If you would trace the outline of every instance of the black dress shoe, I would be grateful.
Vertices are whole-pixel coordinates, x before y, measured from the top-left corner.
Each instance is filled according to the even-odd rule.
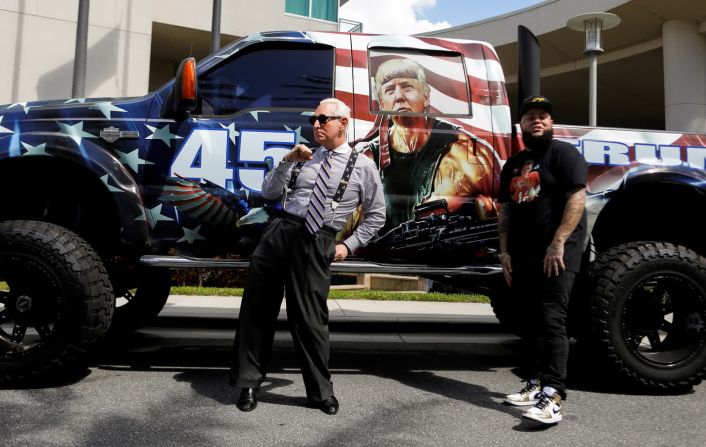
[[[339,402],[333,394],[332,396],[322,401],[317,403],[318,408],[323,412],[329,415],[334,415],[338,413],[339,407]]]
[[[257,406],[257,388],[243,388],[240,394],[236,404],[237,408],[242,411],[247,412],[254,410]]]

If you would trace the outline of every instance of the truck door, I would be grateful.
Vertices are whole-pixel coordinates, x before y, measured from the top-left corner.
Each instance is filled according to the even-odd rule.
[[[260,194],[262,181],[267,171],[277,164],[295,143],[314,144],[311,127],[307,120],[322,99],[333,96],[334,49],[330,46],[304,42],[291,42],[278,40],[253,43],[227,57],[198,76],[198,93],[200,104],[197,110],[178,125],[176,149],[170,161],[168,185],[161,193],[160,198],[163,203],[174,207],[173,232],[159,234],[177,242],[177,247],[192,249],[197,245],[223,246],[224,240],[237,239],[246,221],[261,225],[267,216],[262,212]]]

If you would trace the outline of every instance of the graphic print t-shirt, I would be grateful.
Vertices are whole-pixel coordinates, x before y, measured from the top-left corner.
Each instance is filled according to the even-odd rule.
[[[586,185],[587,177],[587,163],[575,147],[562,141],[554,140],[546,151],[539,152],[526,149],[510,157],[502,168],[499,203],[510,203],[511,215],[509,234],[509,251],[514,260],[529,262],[541,262],[560,222],[570,193]],[[576,228],[565,243],[564,260],[567,270],[579,272],[581,255],[586,232],[586,218],[585,211]]]

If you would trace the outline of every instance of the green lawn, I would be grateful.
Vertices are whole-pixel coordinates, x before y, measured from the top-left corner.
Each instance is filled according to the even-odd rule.
[[[398,292],[354,289],[352,290],[331,290],[329,294],[329,299],[345,299],[368,300],[395,301],[418,301],[441,302],[462,302],[466,303],[470,302],[485,303],[489,302],[488,298],[483,295],[471,294],[459,294],[432,292],[428,293],[418,292]],[[175,287],[170,290],[172,295],[226,296],[242,296],[243,288],[187,287]],[[0,291],[8,291],[7,284],[0,281]]]
[[[452,294],[433,292],[428,293],[418,292],[398,292],[352,289],[354,290],[331,290],[329,294],[329,299],[351,299],[366,300],[401,301],[421,301],[444,302],[469,302],[488,303],[489,301],[486,296],[474,294]],[[243,288],[183,287],[172,287],[171,294],[176,295],[198,295],[221,296],[242,296]]]

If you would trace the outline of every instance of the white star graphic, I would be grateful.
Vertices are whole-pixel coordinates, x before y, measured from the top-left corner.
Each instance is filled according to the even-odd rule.
[[[142,211],[141,215],[134,219],[135,220],[145,221],[146,220],[150,227],[150,228],[154,228],[158,222],[163,221],[171,221],[175,220],[161,213],[162,203],[153,208],[148,209],[140,205],[141,211]]]
[[[158,128],[148,125],[145,126],[153,133],[145,139],[157,139],[161,140],[168,146],[170,146],[170,139],[182,139],[182,137],[171,133],[169,128],[169,124],[167,124],[161,128]]]
[[[294,140],[298,143],[309,143],[309,140],[301,136],[301,131],[302,127],[301,126],[294,130],[285,125],[284,127],[289,131],[291,132],[291,131],[295,132],[296,136],[296,140]]]
[[[27,150],[22,156],[28,155],[32,155],[49,156],[52,154],[46,153],[46,142],[39,145],[35,146],[30,145],[22,141],[22,146]]]
[[[100,177],[101,181],[107,186],[109,191],[112,192],[124,192],[124,191],[109,184],[109,178],[108,174],[104,175],[105,176]]]
[[[116,106],[115,106],[110,102],[98,102],[94,105],[89,107],[89,109],[94,109],[98,110],[103,113],[106,118],[111,119],[111,112],[127,112],[127,111]]]
[[[61,133],[68,135],[72,139],[79,145],[80,145],[82,138],[97,138],[96,136],[89,133],[83,131],[84,122],[82,121],[73,125],[69,125],[64,123],[58,122],[57,123],[60,128]]]
[[[189,229],[185,227],[182,227],[184,233],[183,237],[176,241],[177,243],[182,242],[186,242],[190,244],[193,244],[195,240],[205,240],[205,238],[199,234],[201,224],[194,229]]]
[[[238,135],[239,137],[239,132],[235,130],[235,123],[231,123],[227,126],[225,126],[221,123],[218,123],[222,126],[221,127],[228,130],[229,137],[233,144],[235,145],[235,139]]]
[[[139,165],[143,165],[147,164],[151,165],[155,163],[153,163],[140,158],[139,157],[139,149],[135,149],[128,153],[116,151],[121,161],[129,167],[136,173],[138,173]]]
[[[26,115],[31,107],[32,106],[27,106],[27,102],[17,102],[19,103],[14,103],[9,106],[8,105],[8,109],[18,106],[22,107],[24,110],[24,111]]]
[[[71,98],[73,99],[69,99],[64,102],[65,104],[77,102],[75,103],[81,103],[81,104],[85,103],[86,98]]]
[[[0,134],[3,133],[13,133],[15,132],[11,130],[6,128],[1,125],[3,117],[4,116],[0,116]]]

